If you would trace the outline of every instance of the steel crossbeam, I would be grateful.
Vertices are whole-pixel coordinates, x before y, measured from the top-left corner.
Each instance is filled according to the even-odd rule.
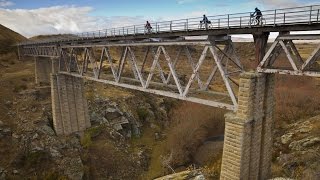
[[[317,63],[319,59],[320,53],[320,42],[319,44],[320,36],[318,35],[279,35],[273,43],[261,62],[260,63],[257,68],[257,71],[263,73],[275,73],[284,74],[305,76],[320,77],[320,63]],[[310,41],[314,40],[317,46],[307,59],[303,60],[295,44],[295,40],[302,40],[306,41],[306,40]],[[276,64],[279,59],[280,52],[284,52],[288,60],[290,66],[286,67],[281,67]]]

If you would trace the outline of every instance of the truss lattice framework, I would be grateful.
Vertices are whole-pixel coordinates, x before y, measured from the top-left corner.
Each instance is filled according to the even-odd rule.
[[[53,45],[54,46],[23,46],[21,50],[22,51],[21,53],[25,56],[45,57],[59,57],[59,48],[57,46]],[[19,48],[18,50],[20,50]]]
[[[167,43],[163,42],[149,44],[145,43],[141,46],[144,54],[138,58],[136,54],[138,44],[132,44],[118,45],[116,49],[121,50],[117,63],[111,52],[112,45],[101,45],[93,47],[87,46],[67,46],[61,47],[60,53],[59,70],[60,73],[88,79],[118,86],[142,91],[165,96],[217,107],[233,110],[237,110],[237,99],[236,94],[238,86],[238,75],[243,72],[243,68],[236,54],[231,40],[229,39],[222,45],[213,40],[194,43],[183,42],[177,43]],[[223,83],[225,92],[220,92],[214,91],[216,84],[214,84],[218,79]],[[178,64],[184,64],[186,70],[189,65],[190,71],[178,69]],[[204,61],[211,61],[212,67],[205,66]],[[208,75],[204,77],[200,75],[205,69]],[[194,55],[200,55],[197,61],[194,61]],[[187,77],[187,82],[182,82],[182,77]],[[197,50],[202,50],[202,53],[195,54]],[[196,48],[192,46],[198,44]]]
[[[303,75],[316,77],[320,77],[320,64],[319,60],[320,54],[320,42],[319,44],[320,36],[318,35],[283,35],[278,37],[271,46],[270,48],[257,68],[257,72],[268,73],[274,73],[296,75]],[[294,40],[310,41],[315,40],[317,41],[315,43],[316,47],[307,59],[303,59],[294,42]],[[288,60],[289,66],[285,67],[281,66],[282,61],[278,58],[282,51],[285,53]]]

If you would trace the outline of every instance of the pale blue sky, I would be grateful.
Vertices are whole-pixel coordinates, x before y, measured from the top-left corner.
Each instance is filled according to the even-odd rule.
[[[80,7],[85,6],[92,7],[93,9],[90,15],[97,16],[146,16],[156,18],[167,16],[178,16],[181,14],[187,14],[191,12],[197,12],[199,11],[206,12],[211,15],[242,12],[252,11],[257,6],[262,10],[270,9],[275,7],[279,8],[279,6],[286,7],[301,5],[301,6],[315,3],[318,1],[312,0],[222,0],[151,0],[67,0],[69,1],[63,0],[0,0],[4,2],[12,2],[12,5],[5,7],[11,9],[33,9],[57,6],[76,6]]]
[[[0,23],[28,37],[40,34],[73,33],[116,27],[127,25],[141,24],[148,20],[154,21],[169,20],[194,17],[200,17],[204,14],[209,15],[228,14],[244,12],[252,12],[256,6],[263,10],[286,7],[303,6],[313,4],[320,4],[319,0],[99,0],[30,0],[0,0]]]

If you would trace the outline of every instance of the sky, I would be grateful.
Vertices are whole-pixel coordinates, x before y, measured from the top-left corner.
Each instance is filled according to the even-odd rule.
[[[171,20],[195,17],[200,17],[204,14],[209,16],[222,14],[246,12],[252,12],[256,6],[262,10],[266,10],[285,7],[303,6],[313,4],[320,4],[317,0],[225,0],[134,0],[50,0],[0,0],[0,24],[5,26],[27,37],[43,34],[76,33],[123,26],[139,24],[144,24],[146,20],[153,22],[167,20]]]

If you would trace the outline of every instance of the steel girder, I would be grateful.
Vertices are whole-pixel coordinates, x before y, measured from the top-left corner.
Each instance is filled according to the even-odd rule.
[[[319,61],[320,53],[320,35],[283,35],[277,37],[266,54],[263,59],[257,67],[257,71],[263,73],[274,73],[294,75],[320,77],[320,65]],[[296,46],[295,41],[302,41],[300,40],[309,42],[314,41],[316,42],[313,42],[316,47],[307,59],[304,60],[301,56]],[[278,65],[284,62],[280,60],[279,56],[281,52],[285,53],[289,65],[285,67]]]
[[[26,56],[47,57],[51,57],[55,58],[59,57],[59,49],[56,45],[52,46],[39,46],[35,45],[33,46],[22,46],[18,48],[19,52],[19,56],[21,55]]]
[[[237,110],[237,99],[236,94],[238,86],[238,75],[243,72],[243,68],[238,57],[236,56],[231,38],[227,38],[223,41],[214,39],[190,43],[191,42],[169,42],[120,44],[112,45],[111,44],[94,46],[87,45],[75,46],[66,46],[60,47],[59,73],[66,74],[117,86],[151,93],[179,99],[207,105],[232,110]],[[195,56],[199,56],[195,62]]]

